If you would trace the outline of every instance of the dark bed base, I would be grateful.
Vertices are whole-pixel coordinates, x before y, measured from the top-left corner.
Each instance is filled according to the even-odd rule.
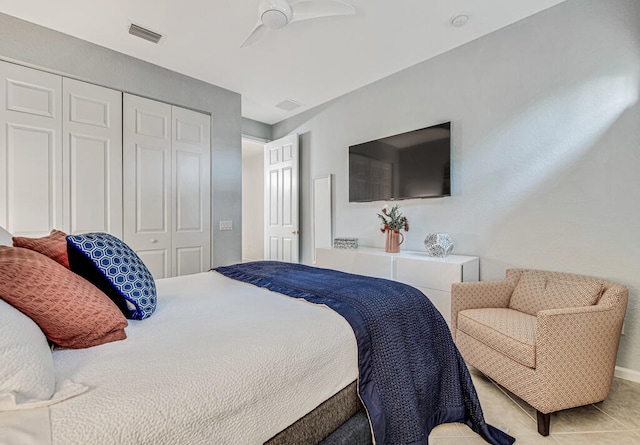
[[[320,445],[372,445],[372,439],[369,421],[364,408],[358,412],[329,436],[320,443]]]
[[[369,423],[367,417],[357,393],[356,381],[352,383],[309,413],[267,441],[264,445],[313,445],[317,444],[328,445],[368,445],[372,443]]]

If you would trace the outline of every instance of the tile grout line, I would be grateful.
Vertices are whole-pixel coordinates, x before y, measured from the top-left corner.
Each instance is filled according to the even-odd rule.
[[[629,428],[624,431],[632,431],[634,430],[630,428],[624,423],[608,413],[603,410],[595,404],[592,404],[593,407],[613,420],[621,425],[625,428]]]
[[[594,407],[600,413],[605,415],[604,423],[611,423],[608,425],[600,425],[606,429],[591,431],[586,430],[578,431],[566,431],[553,433],[548,436],[549,440],[544,443],[555,444],[560,444],[567,440],[572,441],[578,436],[583,435],[589,444],[594,440],[598,443],[597,435],[604,435],[609,438],[622,436],[636,439],[640,438],[640,428],[634,425],[630,425],[595,404],[589,404],[584,407]],[[515,400],[515,395],[512,396],[507,390],[503,388],[492,379],[481,372],[479,373],[485,378],[524,413],[524,414],[537,425],[537,420],[527,411],[526,406],[522,405]],[[520,436],[529,438],[538,437],[532,430],[532,434],[525,434]],[[460,439],[464,438],[467,442],[471,440],[470,436],[463,435]],[[610,429],[610,428],[620,427],[622,429]]]
[[[489,381],[500,391],[514,404],[532,420],[537,424],[537,419],[534,418],[517,402],[499,385],[492,379],[490,377],[486,376]]]
[[[635,434],[640,434],[636,432],[639,430],[627,429],[621,430],[608,430],[568,432],[563,432],[553,433],[549,435],[557,444],[557,441],[554,436],[564,435],[563,436],[569,435],[586,434],[600,434],[623,433],[629,432]],[[485,376],[488,380],[510,400],[514,404],[532,420],[537,423],[537,419],[535,419],[518,403],[511,397],[509,393],[498,384],[494,380],[487,376]],[[626,428],[628,427],[619,420],[604,411],[594,404],[590,404],[596,409],[604,414],[618,424]],[[531,437],[535,437],[535,434],[531,434]]]

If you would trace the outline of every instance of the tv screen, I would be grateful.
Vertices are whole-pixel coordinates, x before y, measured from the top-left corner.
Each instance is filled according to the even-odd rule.
[[[450,196],[450,122],[383,138],[349,147],[349,202],[362,202]]]

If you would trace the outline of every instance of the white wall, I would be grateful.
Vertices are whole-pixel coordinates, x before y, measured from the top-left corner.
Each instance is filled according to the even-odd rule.
[[[242,261],[255,261],[264,259],[264,154],[262,150],[260,152],[247,155],[243,155],[242,176]],[[243,141],[243,150],[247,142]]]
[[[456,49],[273,126],[275,139],[294,131],[301,133],[302,179],[302,262],[311,263],[310,196],[311,177],[335,173],[335,236],[356,236],[362,245],[384,246],[376,215],[383,203],[348,203],[348,145],[452,120],[452,197],[431,200],[411,200],[399,202],[412,227],[402,248],[420,250],[426,233],[438,231],[448,232],[455,241],[454,253],[480,255],[482,280],[501,279],[507,267],[528,267],[587,274],[618,281],[630,287],[630,302],[617,365],[640,371],[640,115],[640,3],[636,0],[571,0]]]

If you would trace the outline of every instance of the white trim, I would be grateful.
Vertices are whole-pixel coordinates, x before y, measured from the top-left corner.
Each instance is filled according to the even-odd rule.
[[[640,372],[632,369],[616,366],[615,369],[614,376],[623,379],[635,382],[640,383]]]
[[[246,134],[242,133],[241,136],[242,139],[246,139],[253,142],[261,143],[265,144],[269,142],[272,142],[272,140]]]

